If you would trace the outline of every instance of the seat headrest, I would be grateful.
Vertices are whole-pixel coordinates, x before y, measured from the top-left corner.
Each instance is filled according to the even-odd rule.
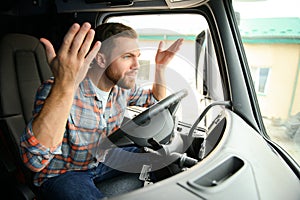
[[[4,36],[0,41],[0,117],[10,116],[23,114],[26,122],[31,118],[35,94],[40,84],[45,80],[49,78],[52,74],[46,58],[45,49],[38,39],[30,35],[12,33]]]

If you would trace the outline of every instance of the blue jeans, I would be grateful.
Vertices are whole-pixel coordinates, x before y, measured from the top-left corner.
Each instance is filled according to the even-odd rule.
[[[106,162],[100,164],[95,168],[84,171],[70,171],[55,177],[51,178],[44,182],[40,188],[40,192],[42,199],[61,200],[59,199],[70,200],[98,200],[106,196],[96,187],[95,183],[111,178],[115,177],[123,173],[127,173],[134,172],[139,173],[141,169],[141,165],[137,165],[137,159],[141,158],[135,156],[135,152],[137,153],[141,151],[136,147],[127,147],[125,148],[117,148],[113,150],[107,155]],[[133,169],[136,171],[129,171]]]

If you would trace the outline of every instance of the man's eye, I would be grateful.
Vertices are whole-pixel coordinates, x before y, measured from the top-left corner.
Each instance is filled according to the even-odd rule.
[[[130,57],[130,55],[125,55],[124,54],[123,59],[129,59]]]

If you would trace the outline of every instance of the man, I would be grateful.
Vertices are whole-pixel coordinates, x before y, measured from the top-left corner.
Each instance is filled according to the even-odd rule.
[[[46,39],[42,38],[41,42],[45,45],[47,58],[53,72],[54,77],[42,84],[37,93],[34,107],[33,118],[27,126],[21,138],[21,155],[25,164],[35,173],[34,184],[40,188],[42,196],[51,199],[99,199],[104,196],[97,188],[94,183],[117,175],[119,171],[114,169],[114,165],[127,164],[122,152],[139,152],[138,148],[134,147],[110,150],[101,148],[99,144],[102,139],[120,127],[123,119],[125,110],[127,105],[148,106],[165,97],[166,93],[164,73],[166,67],[180,47],[183,41],[179,39],[172,44],[167,50],[163,51],[163,43],[160,42],[155,59],[156,65],[155,80],[152,90],[145,90],[136,87],[135,81],[139,67],[138,59],[140,55],[136,32],[130,27],[117,23],[108,23],[100,25],[94,31],[89,23],[84,23],[81,27],[75,23],[69,30],[65,36],[62,44],[56,55],[52,44]]]

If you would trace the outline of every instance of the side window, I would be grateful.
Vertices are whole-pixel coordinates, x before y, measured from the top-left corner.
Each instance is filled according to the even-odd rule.
[[[247,58],[251,71],[253,81],[256,91],[259,104],[267,132],[271,139],[287,151],[294,159],[300,165],[300,67],[300,28],[299,1],[294,0],[280,1],[273,1],[269,0],[261,1],[244,1],[234,0],[233,5],[234,9],[237,14],[238,24]]]
[[[260,94],[266,94],[268,80],[270,76],[270,68],[268,67],[251,67],[251,72],[255,88],[257,93]]]
[[[151,14],[147,15],[139,15],[117,16],[108,18],[107,22],[120,22],[133,28],[138,32],[139,38],[139,44],[141,52],[140,61],[140,68],[137,83],[142,87],[147,88],[151,87],[154,80],[155,62],[155,57],[160,40],[164,42],[164,49],[170,46],[176,40],[180,38],[184,39],[183,45],[172,61],[168,66],[166,72],[166,83],[168,95],[184,88],[188,90],[189,95],[182,100],[181,106],[177,112],[179,116],[179,120],[189,124],[193,124],[204,108],[210,101],[224,99],[222,83],[219,71],[219,68],[214,49],[213,41],[211,40],[209,27],[206,20],[202,15],[196,14]]]

